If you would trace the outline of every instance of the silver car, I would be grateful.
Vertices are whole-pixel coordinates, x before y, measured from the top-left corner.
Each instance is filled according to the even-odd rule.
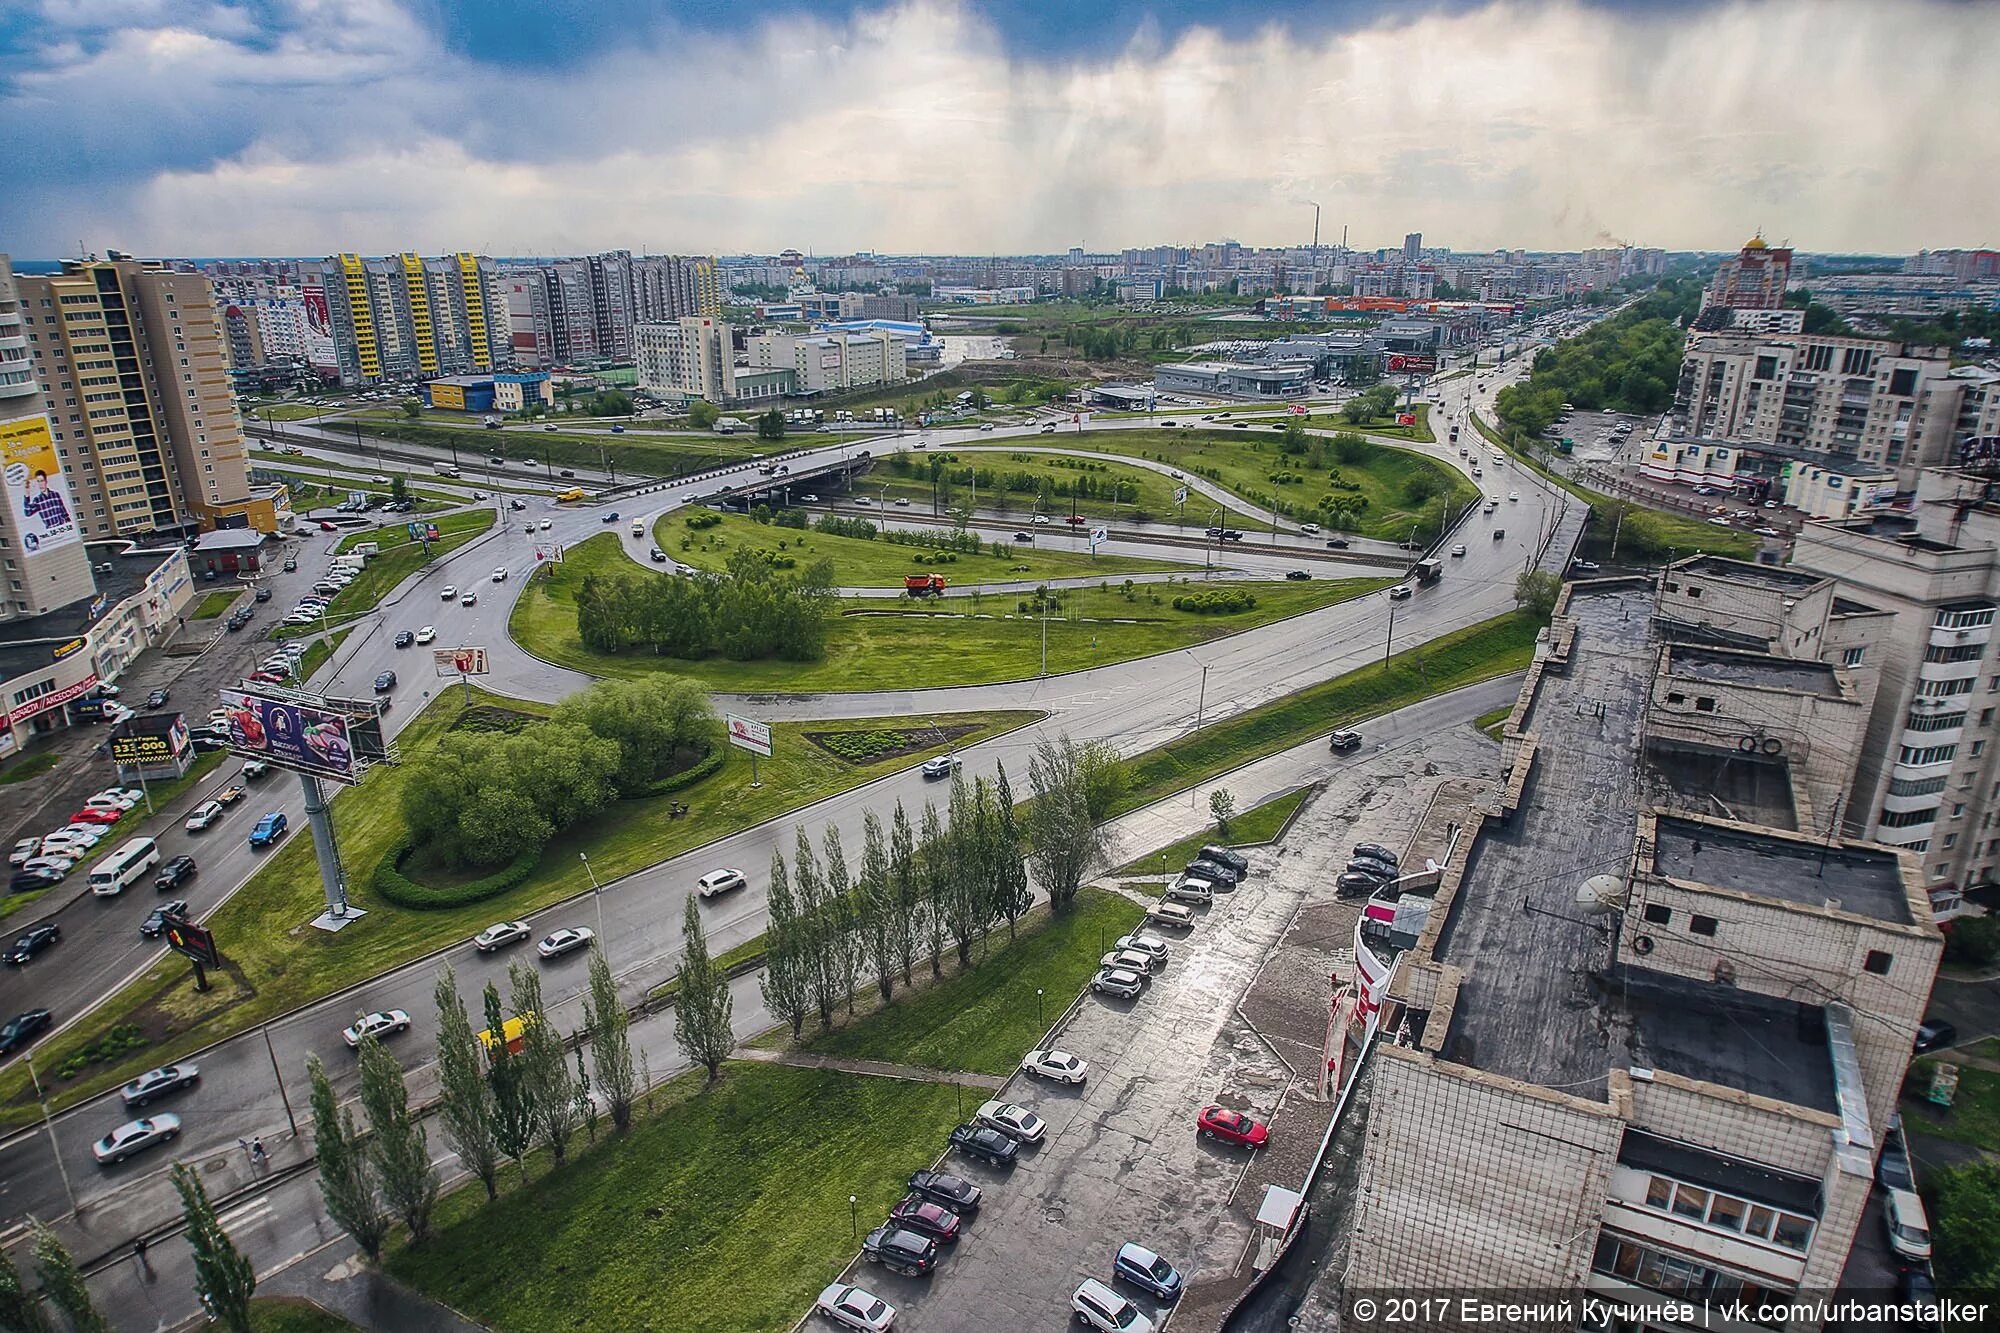
[[[1089,985],[1093,992],[1130,999],[1138,996],[1144,988],[1145,979],[1139,972],[1122,968],[1102,968],[1093,977]]]
[[[1137,972],[1143,976],[1150,976],[1156,961],[1151,954],[1135,950],[1125,950],[1119,949],[1104,954],[1099,962],[1102,969],[1121,969]]]
[[[179,1135],[182,1124],[176,1115],[162,1114],[158,1116],[132,1121],[118,1127],[92,1145],[93,1156],[101,1166],[120,1162],[138,1152],[171,1141]]]
[[[526,922],[508,921],[494,924],[481,931],[475,938],[474,943],[477,950],[482,953],[491,952],[502,947],[526,940],[532,934]]]
[[[179,1063],[149,1070],[124,1085],[119,1091],[125,1107],[136,1109],[157,1098],[196,1084],[200,1075],[199,1066],[193,1063]]]
[[[1165,941],[1147,934],[1136,934],[1120,937],[1114,944],[1115,950],[1143,953],[1153,960],[1155,968],[1164,966],[1170,956],[1170,947]]]

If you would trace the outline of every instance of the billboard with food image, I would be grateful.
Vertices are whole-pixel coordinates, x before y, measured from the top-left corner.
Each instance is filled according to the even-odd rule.
[[[350,783],[360,779],[349,716],[341,711],[234,689],[220,690],[221,707],[226,711],[230,750],[242,756],[266,760],[278,766]]]

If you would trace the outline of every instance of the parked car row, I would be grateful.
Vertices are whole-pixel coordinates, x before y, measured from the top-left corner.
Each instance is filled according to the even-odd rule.
[[[41,836],[22,838],[9,850],[10,892],[25,892],[48,888],[59,883],[109,835],[110,829],[145,798],[141,788],[110,787],[87,798],[65,825]]]
[[[1402,875],[1398,858],[1393,851],[1378,844],[1360,843],[1355,846],[1343,873],[1336,879],[1336,892],[1339,897],[1370,897]]]

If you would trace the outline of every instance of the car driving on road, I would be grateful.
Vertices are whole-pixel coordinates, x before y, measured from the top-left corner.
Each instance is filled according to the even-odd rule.
[[[474,939],[475,948],[483,954],[521,942],[530,937],[532,931],[524,921],[505,921],[490,926],[481,931]]]
[[[114,1165],[139,1152],[170,1142],[181,1133],[181,1120],[173,1114],[162,1114],[155,1117],[136,1120],[118,1127],[93,1144],[92,1154],[100,1165]]]
[[[588,946],[594,938],[594,931],[584,927],[560,928],[538,941],[537,950],[540,956],[545,959],[554,958]]]
[[[160,1097],[197,1084],[200,1076],[199,1066],[189,1061],[155,1068],[141,1074],[121,1087],[120,1096],[127,1109],[137,1109]]]
[[[399,1008],[367,1014],[342,1031],[342,1040],[351,1048],[358,1047],[364,1036],[372,1036],[379,1039],[409,1031],[411,1027],[411,1018],[406,1011]]]
[[[721,868],[705,874],[697,881],[696,890],[700,897],[707,898],[744,887],[748,880],[739,868]]]

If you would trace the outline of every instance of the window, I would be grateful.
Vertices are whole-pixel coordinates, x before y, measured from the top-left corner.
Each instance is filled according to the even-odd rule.
[[[1936,805],[1930,807],[1908,811],[1883,811],[1878,824],[1883,828],[1899,828],[1912,827],[1935,822],[1938,813]]]
[[[1711,1226],[1738,1232],[1742,1230],[1744,1214],[1749,1206],[1744,1202],[1731,1196],[1719,1195],[1714,1196],[1707,1220]]]
[[[1954,832],[1945,834],[1942,844],[1942,849],[1948,850],[1954,847],[1958,835]]]
[[[1712,713],[1716,711],[1716,702],[1713,697],[1703,696],[1697,696],[1694,701],[1695,711]]]
[[[1889,953],[1879,950],[1868,950],[1864,960],[1864,970],[1870,974],[1879,975],[1888,975],[1892,961],[1892,957]]]
[[[1862,665],[1866,648],[1852,647],[1844,650],[1842,665],[1850,667]]]
[[[1689,930],[1694,934],[1712,938],[1717,932],[1718,922],[1716,918],[1699,914],[1693,914],[1690,919]]]
[[[1981,739],[1972,741],[1969,753],[1971,757],[1978,757],[1982,755],[1987,741]]]
[[[1666,702],[1671,705],[1680,705],[1685,703],[1686,697],[1684,693],[1677,691],[1670,691],[1666,697]]]
[[[1643,920],[1647,923],[1657,925],[1665,925],[1670,923],[1672,913],[1670,908],[1664,905],[1656,904],[1649,904],[1644,907],[1642,914]]]
[[[1700,1221],[1704,1221],[1710,1198],[1707,1191],[1684,1184],[1678,1184],[1670,1210],[1678,1215]]]
[[[1663,1210],[1668,1209],[1673,1190],[1673,1182],[1666,1178],[1656,1176],[1649,1178],[1646,1202],[1649,1206]]]

